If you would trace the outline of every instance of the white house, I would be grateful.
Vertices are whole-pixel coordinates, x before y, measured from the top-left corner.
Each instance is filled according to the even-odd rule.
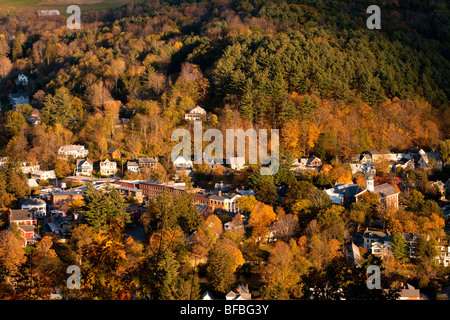
[[[184,169],[188,168],[192,168],[193,166],[193,164],[191,160],[188,160],[183,157],[184,156],[179,155],[173,162],[173,165],[178,169],[184,168]]]
[[[15,82],[16,82],[16,85],[21,86],[27,86],[28,84],[28,77],[26,76],[22,73],[20,73],[17,78]]]
[[[214,298],[210,291],[207,290],[206,292],[202,294],[201,299],[204,300],[214,300]]]
[[[109,161],[107,158],[105,161],[101,161],[100,164],[100,174],[104,176],[110,176],[116,174],[117,170],[117,166],[116,162],[112,161]]]
[[[0,167],[4,167],[4,166],[7,161],[8,157],[0,157]]]
[[[373,162],[366,162],[362,163],[354,163],[350,164],[351,170],[352,170],[352,174],[355,174],[360,173],[364,175],[370,175],[374,176],[376,174],[375,163]]]
[[[56,17],[60,16],[60,12],[59,10],[49,9],[40,9],[42,10],[38,10],[34,13],[40,18],[45,17]]]
[[[239,213],[237,213],[237,214],[232,220],[225,223],[224,225],[224,229],[227,230],[233,231],[240,230],[244,230],[246,226],[246,223],[248,226],[248,223],[244,221],[246,220],[244,216],[243,216]],[[237,224],[235,223],[233,223],[233,219],[238,218],[239,215],[242,220],[242,224],[235,225]]]
[[[214,210],[216,209],[223,210],[234,213],[238,213],[239,209],[237,205],[237,201],[241,196],[242,195],[231,193],[233,194],[222,194],[222,190],[217,192],[219,193],[211,195],[208,198],[209,202],[209,206]]]
[[[312,156],[308,158],[304,158],[296,159],[293,161],[291,170],[300,172],[309,169],[320,170],[322,163],[320,158],[313,156]]]
[[[91,176],[92,174],[93,168],[93,164],[91,160],[87,159],[77,159],[76,166],[76,176]]]
[[[39,180],[43,180],[56,179],[56,174],[54,170],[45,171],[39,170],[34,170],[31,174],[31,178],[37,179]]]
[[[40,217],[44,217],[46,214],[46,210],[47,206],[45,201],[41,199],[35,198],[32,198],[28,199],[23,199],[22,201],[21,208],[22,210],[29,209],[34,209],[36,214]]]
[[[208,117],[207,113],[204,109],[199,106],[197,106],[197,107],[193,109],[188,113],[185,114],[185,120],[190,121],[197,121],[205,119]]]
[[[230,167],[231,169],[236,170],[241,170],[245,169],[246,165],[245,161],[245,157],[230,157],[228,158],[227,158],[226,162]]]
[[[136,160],[131,160],[127,162],[127,170],[134,173],[139,173],[140,169],[139,164]]]
[[[31,173],[37,170],[40,170],[40,165],[37,163],[32,163],[22,162],[21,168],[22,172],[26,174]]]
[[[373,231],[365,230],[363,237],[364,242],[363,247],[370,253],[374,255],[383,256],[391,252],[391,237],[385,233],[380,231]]]
[[[435,258],[439,264],[440,264],[446,267],[450,265],[450,245],[448,240],[439,240],[438,250],[439,252],[438,256]]]
[[[85,158],[88,154],[89,152],[84,146],[80,145],[64,145],[66,146],[61,146],[58,151],[58,156],[63,158],[67,158],[70,156],[74,158]]]

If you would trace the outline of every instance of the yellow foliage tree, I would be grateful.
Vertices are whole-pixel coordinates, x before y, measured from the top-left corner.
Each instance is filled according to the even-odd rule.
[[[253,230],[253,234],[258,240],[258,242],[263,239],[264,236],[269,232],[267,228],[276,220],[276,214],[271,206],[265,204],[261,202],[257,202],[250,214],[249,225]]]

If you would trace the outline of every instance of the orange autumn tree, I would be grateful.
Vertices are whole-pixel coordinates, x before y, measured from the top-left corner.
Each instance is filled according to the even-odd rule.
[[[350,169],[345,166],[340,165],[333,168],[330,173],[332,178],[333,182],[344,183],[351,183],[352,181],[352,174]]]
[[[179,246],[182,242],[182,233],[178,230],[168,230],[162,229],[157,231],[152,234],[149,240],[149,249],[152,255],[161,255],[168,250],[172,251]]]
[[[89,246],[82,247],[83,262],[80,266],[81,272],[81,290],[77,293],[81,299],[103,299],[112,300],[126,298],[128,292],[136,290],[137,286],[135,279],[126,279],[129,263],[127,256],[127,247],[123,239],[120,235],[100,230]]]
[[[0,231],[0,261],[2,261],[2,268],[11,274],[17,271],[22,264],[26,261],[25,252],[21,247],[21,243],[17,238],[11,230],[4,230]]]
[[[327,247],[328,245],[328,261],[331,262],[334,258],[338,257],[341,253],[340,254],[341,243],[336,239],[330,239],[328,242]]]
[[[209,253],[207,271],[211,286],[216,290],[224,293],[230,290],[236,279],[235,273],[238,268],[243,265],[245,261],[240,250],[236,247],[232,241],[227,239],[220,239]]]
[[[208,252],[216,243],[219,238],[223,232],[223,226],[221,220],[214,213],[208,217],[200,227],[197,233],[193,237],[193,246],[192,250],[194,253],[204,257]]]
[[[299,150],[300,137],[299,128],[299,122],[296,120],[287,120],[281,130],[281,141],[283,145],[285,153],[286,151],[293,155],[293,157],[299,157],[301,154]]]
[[[291,247],[286,243],[282,241],[278,241],[276,244],[269,257],[267,265],[263,272],[263,277],[265,284],[263,291],[263,298],[273,300],[279,299],[282,300],[287,300],[292,297],[297,297],[301,296],[302,288],[301,278],[302,274],[299,269],[297,260]]]
[[[276,214],[271,206],[265,204],[261,202],[257,202],[250,214],[249,225],[252,229],[252,235],[256,238],[258,242],[262,240],[269,232],[268,228],[276,219]]]

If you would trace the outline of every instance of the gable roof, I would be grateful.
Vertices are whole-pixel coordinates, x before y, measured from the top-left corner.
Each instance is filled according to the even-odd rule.
[[[18,228],[23,230],[23,231],[28,233],[29,232],[34,232],[35,228],[34,225],[18,225]]]
[[[363,238],[375,240],[383,243],[386,240],[388,240],[388,235],[385,233],[381,231],[377,231],[367,230],[364,233]]]
[[[64,145],[66,146],[61,146],[60,149],[61,152],[66,151],[71,151],[75,150],[78,151],[85,150],[85,147],[82,145]]]
[[[420,290],[407,283],[402,289],[400,293],[400,297],[405,298],[409,298],[413,297],[416,298],[420,298]]]
[[[11,208],[10,213],[10,221],[16,221],[29,220],[33,220],[35,219],[34,210],[30,209],[24,209],[12,210]]]
[[[313,161],[317,159],[317,160],[321,162],[321,159],[315,156],[312,156],[308,158],[307,161],[307,165],[310,165]]]
[[[112,161],[111,161],[108,159],[107,159],[103,161],[100,161],[100,166],[116,166],[116,162]]]
[[[86,163],[92,166],[93,166],[93,162],[91,160],[87,159],[77,159],[76,164],[78,168],[78,166],[82,166]]]
[[[374,187],[374,192],[379,194],[381,197],[385,197],[397,194],[399,193],[399,191],[387,183],[383,183],[383,184],[375,186]]]
[[[61,225],[63,223],[68,223],[68,222],[67,218],[60,215],[56,216],[58,217],[55,217],[54,221],[58,224]]]
[[[206,110],[199,106],[196,107],[189,112],[189,114],[206,114]]]
[[[201,296],[201,299],[206,300],[214,300],[214,298],[210,291],[206,290],[208,291],[204,292]]]
[[[158,162],[156,158],[154,157],[142,157],[144,158],[139,158],[138,162],[140,163],[138,164],[149,163],[156,163]]]
[[[240,284],[237,286],[226,295],[226,298],[239,299],[239,298],[243,300],[250,300],[251,298],[251,294],[246,286]]]

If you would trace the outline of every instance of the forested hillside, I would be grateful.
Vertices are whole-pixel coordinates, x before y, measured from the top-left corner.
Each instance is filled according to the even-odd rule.
[[[434,148],[450,135],[449,84],[450,56],[450,9],[446,1],[352,1],[252,0],[180,1],[148,1],[132,3],[118,10],[82,12],[82,30],[68,30],[63,20],[38,19],[33,15],[2,15],[0,21],[0,97],[2,105],[0,142],[3,152],[27,160],[39,159],[43,169],[55,167],[54,156],[59,145],[83,142],[97,159],[103,158],[111,147],[121,148],[130,155],[143,154],[154,156],[169,155],[172,146],[169,142],[171,133],[176,127],[185,126],[184,113],[199,104],[214,115],[206,125],[221,129],[232,128],[268,127],[281,129],[282,152],[288,151],[295,156],[314,153],[325,159],[337,158],[343,161],[364,150],[389,148],[400,150],[415,146]],[[15,80],[20,72],[31,78],[25,90],[29,95],[32,107],[39,110],[42,125],[29,126],[25,120],[33,109],[24,107],[19,113],[8,111],[8,94],[18,91]],[[376,3],[381,7],[382,30],[366,29],[366,7]],[[126,126],[116,126],[119,117],[132,119]]]

